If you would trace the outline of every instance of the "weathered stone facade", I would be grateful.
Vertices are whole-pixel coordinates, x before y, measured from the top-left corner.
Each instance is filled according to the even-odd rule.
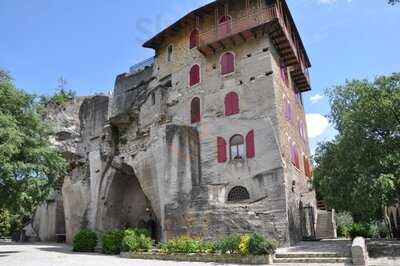
[[[216,15],[208,13],[200,15],[198,20],[182,18],[179,30],[163,33],[161,45],[147,45],[156,49],[156,55],[152,66],[117,76],[113,96],[97,96],[73,102],[67,108],[71,113],[61,112],[75,123],[75,129],[54,141],[63,150],[70,163],[70,174],[65,179],[62,190],[66,223],[67,242],[71,242],[78,230],[85,227],[92,228],[100,232],[117,227],[151,227],[155,238],[165,240],[181,235],[201,236],[207,238],[215,238],[222,234],[255,231],[279,240],[285,245],[301,240],[304,235],[303,206],[315,207],[315,193],[309,187],[309,181],[302,163],[296,168],[292,163],[290,149],[291,141],[296,143],[303,163],[303,154],[309,158],[310,152],[306,136],[301,136],[297,123],[288,122],[283,111],[283,95],[289,98],[297,121],[305,121],[304,109],[300,101],[296,101],[296,87],[289,74],[288,86],[282,81],[279,50],[271,36],[268,24],[253,29],[245,42],[237,42],[237,36],[230,41],[223,42],[222,48],[207,56],[198,49],[189,49],[189,35],[194,27],[205,31],[214,25]],[[229,141],[234,134],[245,136],[250,132],[254,132],[255,155],[250,158],[228,159],[224,162],[218,162],[217,137],[226,140],[229,155]],[[257,6],[248,6],[250,1],[229,1],[231,19],[248,14],[248,8],[263,9],[275,1],[255,1]],[[239,113],[225,116],[224,98],[232,90],[239,96]],[[235,55],[235,71],[227,75],[221,75],[220,58],[227,50]],[[247,190],[249,198],[242,201],[228,201],[229,191],[241,186]],[[191,123],[191,102],[197,96],[200,100],[200,123]],[[189,72],[194,63],[200,66],[200,82],[193,86],[189,86]],[[216,14],[223,12],[222,1],[216,1],[205,8],[215,8]],[[52,115],[48,119],[59,121],[61,117]],[[169,45],[173,52],[168,56]]]

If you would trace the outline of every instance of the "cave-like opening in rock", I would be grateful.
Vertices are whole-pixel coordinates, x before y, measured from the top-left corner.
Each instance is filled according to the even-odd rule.
[[[127,228],[141,228],[148,229],[151,235],[154,240],[159,240],[159,222],[152,209],[150,202],[143,191],[139,182],[132,168],[128,166],[124,166],[115,173],[109,189],[105,203],[105,212],[103,218],[104,229],[108,230],[118,228],[122,229]]]

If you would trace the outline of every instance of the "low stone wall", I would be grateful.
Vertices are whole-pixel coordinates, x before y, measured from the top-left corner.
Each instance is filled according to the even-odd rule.
[[[247,257],[236,255],[228,255],[206,254],[174,254],[152,253],[138,253],[124,252],[119,255],[123,258],[137,259],[152,260],[175,261],[186,262],[196,262],[219,263],[242,264],[251,265],[272,264],[272,255],[256,256],[245,256]]]
[[[368,253],[365,239],[361,237],[358,237],[354,239],[351,250],[352,254],[352,257],[353,265],[357,265],[364,266],[368,265]]]
[[[367,247],[369,255],[371,258],[390,257],[399,257],[400,259],[400,241],[392,240],[369,240],[367,243]]]

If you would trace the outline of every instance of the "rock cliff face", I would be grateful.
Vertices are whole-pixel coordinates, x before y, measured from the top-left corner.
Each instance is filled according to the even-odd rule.
[[[181,64],[178,70],[169,75],[164,75],[160,72],[163,68],[160,57],[151,65],[139,71],[118,75],[112,96],[99,96],[78,98],[62,106],[53,106],[48,110],[47,119],[57,130],[53,142],[63,153],[70,165],[69,174],[65,178],[61,191],[65,218],[66,240],[71,242],[75,234],[82,228],[91,228],[99,232],[114,228],[141,227],[149,229],[156,240],[165,240],[181,235],[201,236],[205,238],[215,238],[223,234],[255,231],[279,240],[284,244],[294,243],[303,237],[305,228],[313,228],[315,222],[312,218],[315,204],[315,193],[306,187],[307,179],[302,171],[294,167],[290,161],[289,149],[282,143],[291,140],[287,135],[289,131],[294,136],[299,133],[286,122],[280,122],[282,95],[274,69],[274,54],[268,49],[260,49],[271,45],[266,37],[249,42],[247,47],[236,48],[238,71],[233,75],[221,77],[214,62],[203,58],[198,51],[191,51],[190,64]],[[203,62],[207,77],[198,86],[192,87],[187,82],[188,69],[193,60]],[[240,113],[226,116],[224,100],[234,90],[240,100]],[[234,136],[241,136],[244,142],[236,145],[242,156],[231,158],[231,141]],[[199,103],[200,121],[194,124],[192,120],[194,98]],[[218,159],[219,142],[222,138],[226,159],[222,162]],[[309,219],[303,219],[302,206],[310,206]],[[254,146],[253,156],[247,156],[246,146]],[[304,139],[297,142],[306,144]],[[310,221],[304,224],[301,219]]]

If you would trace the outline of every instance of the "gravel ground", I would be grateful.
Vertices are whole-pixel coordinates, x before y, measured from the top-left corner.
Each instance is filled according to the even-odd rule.
[[[173,262],[159,261],[122,259],[117,256],[106,256],[98,254],[90,254],[72,253],[70,246],[58,244],[28,244],[26,245],[10,243],[0,243],[0,266],[149,266],[170,266],[174,265],[183,266],[217,266],[223,264],[209,263]],[[370,259],[370,266],[400,266],[400,258],[382,258],[378,259]],[[293,265],[285,264],[281,264],[278,266],[309,266],[309,264],[299,264]],[[331,264],[328,266],[338,266],[344,264]],[[315,264],[312,266],[323,266]],[[222,265],[229,266],[228,264],[224,264]]]

